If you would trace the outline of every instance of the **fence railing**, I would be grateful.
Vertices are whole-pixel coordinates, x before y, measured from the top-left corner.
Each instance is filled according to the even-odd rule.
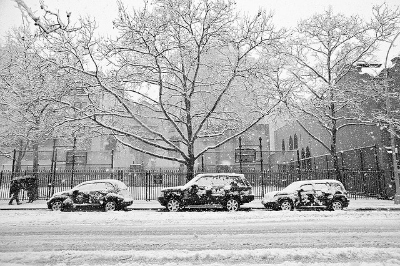
[[[42,171],[35,173],[25,171],[23,175],[34,175],[37,179],[37,195],[38,199],[47,199],[57,192],[67,190],[82,182],[99,179],[117,179],[123,181],[129,188],[134,200],[155,200],[161,189],[167,187],[184,185],[186,182],[186,173],[178,170],[170,170],[148,171],[133,172],[126,170],[111,171],[103,170],[64,170],[62,171]],[[394,183],[391,171],[378,171],[374,170],[370,171],[342,170],[341,175],[342,181],[350,196],[355,199],[362,197],[366,197],[389,198],[394,195]],[[291,183],[298,180],[327,179],[336,179],[336,173],[332,170],[297,170],[291,171],[248,171],[243,173],[251,184],[256,198],[260,198],[267,192],[279,190],[285,187]],[[0,199],[9,199],[10,182],[13,176],[17,176],[9,171],[0,171]],[[27,199],[25,191],[21,191],[21,199]]]

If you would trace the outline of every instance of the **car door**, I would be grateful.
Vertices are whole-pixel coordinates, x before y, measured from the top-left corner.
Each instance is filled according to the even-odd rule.
[[[115,189],[113,185],[107,182],[97,182],[91,187],[91,191],[88,192],[89,198],[89,203],[94,205],[98,205],[103,203],[104,201],[104,197],[109,193],[114,191]]]
[[[90,183],[88,184],[84,184],[76,188],[73,192],[72,199],[75,205],[82,205],[89,204],[89,192],[93,190],[94,183]]]
[[[208,204],[210,200],[212,185],[213,177],[211,176],[203,176],[197,180],[195,184],[197,187],[193,194],[192,192],[193,200],[193,204],[197,205],[201,205]]]
[[[225,175],[221,175],[217,176],[214,176],[213,179],[211,192],[210,197],[211,202],[214,203],[220,203],[224,201],[225,195],[225,191],[224,187],[226,186],[230,179],[229,176]]]
[[[308,205],[313,202],[315,197],[315,193],[314,186],[311,184],[304,184],[300,186],[299,191],[300,205]]]
[[[332,197],[332,195],[330,192],[330,187],[329,183],[325,182],[318,182],[314,184],[315,194],[315,201],[317,205],[323,205],[325,206],[329,197]]]

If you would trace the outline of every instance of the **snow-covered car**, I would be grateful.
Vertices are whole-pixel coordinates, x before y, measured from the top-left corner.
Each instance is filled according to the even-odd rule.
[[[254,196],[251,185],[246,179],[243,174],[223,173],[209,173],[205,174],[199,174],[183,186],[173,187],[169,187],[162,189],[158,199],[161,205],[166,207],[168,211],[177,211],[183,208],[215,208],[222,207],[229,211],[237,211],[242,204],[250,202],[254,200]]]
[[[81,183],[69,190],[56,193],[47,201],[48,208],[54,211],[61,210],[69,210],[75,208],[101,208],[105,211],[112,211],[126,208],[128,206],[132,205],[133,200],[127,186],[122,182],[118,180],[108,179],[101,180],[94,180]]]
[[[270,208],[274,210],[292,210],[295,208],[323,208],[331,210],[341,210],[349,205],[349,200],[345,189],[342,183],[336,180],[326,179],[328,180],[313,180],[297,181],[292,183],[281,191],[274,191],[266,193],[262,199],[262,203],[266,208]]]

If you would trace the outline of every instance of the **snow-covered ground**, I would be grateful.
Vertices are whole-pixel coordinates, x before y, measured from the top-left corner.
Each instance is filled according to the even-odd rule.
[[[350,265],[400,265],[400,212],[375,211],[357,212],[302,211],[286,212],[275,212],[260,210],[231,213],[220,211],[210,211],[206,212],[190,211],[176,213],[149,211],[136,211],[107,213],[101,212],[55,212],[44,210],[7,210],[0,213],[0,265],[196,265]]]

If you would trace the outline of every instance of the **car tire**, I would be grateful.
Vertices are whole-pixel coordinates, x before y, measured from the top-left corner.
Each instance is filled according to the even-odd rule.
[[[63,205],[62,201],[58,200],[56,200],[52,202],[51,205],[51,210],[54,211],[62,211],[63,207]]]
[[[280,209],[283,211],[292,211],[293,209],[293,205],[291,201],[289,200],[285,200],[281,201],[280,205]]]
[[[239,202],[235,199],[234,198],[230,198],[230,200],[229,198],[225,205],[225,209],[228,211],[232,212],[237,211],[239,210],[240,206]]]
[[[104,211],[106,212],[115,211],[117,208],[116,203],[113,201],[107,201],[104,205]]]
[[[174,198],[173,198],[169,200],[166,207],[168,211],[172,212],[176,212],[180,210],[181,209],[181,205],[180,201]]]
[[[342,201],[338,200],[333,200],[335,201],[332,201],[330,208],[332,211],[343,210],[343,205]]]

